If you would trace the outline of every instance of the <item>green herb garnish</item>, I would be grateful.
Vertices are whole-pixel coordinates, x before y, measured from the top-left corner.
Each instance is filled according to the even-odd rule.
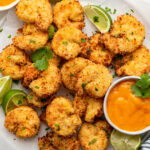
[[[31,56],[33,62],[35,63],[34,66],[36,68],[40,71],[46,70],[47,69],[49,64],[48,59],[51,59],[53,56],[53,54],[51,50],[47,47],[43,47],[39,49],[34,53],[32,54],[32,58]]]
[[[34,40],[30,40],[30,43],[32,43],[36,44],[36,41]]]
[[[136,84],[131,86],[131,90],[132,92],[136,97],[147,98],[150,96],[150,76],[147,74],[143,74],[142,76],[141,74],[141,79],[136,80]]]
[[[37,125],[34,125],[34,128],[37,129]]]
[[[2,72],[3,71],[0,67],[0,72]]]
[[[74,74],[70,73],[70,77],[74,77]]]
[[[47,128],[45,128],[46,131],[50,129],[48,126]]]
[[[129,58],[129,60],[132,60],[133,56],[132,54]]]
[[[60,131],[60,127],[57,123],[55,126],[56,126],[58,131]]]
[[[99,17],[98,16],[94,16],[93,19],[94,22],[99,22]]]
[[[34,87],[37,89],[39,89],[39,87],[37,86]]]
[[[11,35],[9,35],[8,38],[11,38]]]
[[[95,91],[98,91],[98,88],[95,87]]]
[[[50,41],[53,37],[55,32],[56,32],[56,28],[52,25],[51,24],[49,28],[48,29],[48,33]]]
[[[87,84],[88,83],[83,83],[82,86],[83,89]]]
[[[10,56],[8,56],[7,59],[10,59]]]
[[[20,100],[18,100],[18,104],[22,104],[22,101]]]
[[[32,102],[33,98],[33,95],[32,94],[28,96],[29,100],[31,100]]]
[[[4,29],[0,29],[0,32],[4,31],[2,30]]]
[[[96,142],[96,139],[95,138],[89,142],[89,146],[90,145]]]
[[[86,42],[86,40],[85,39],[81,39],[81,42]]]
[[[64,45],[68,45],[68,42],[64,41],[61,43]]]
[[[134,10],[132,9],[130,9],[133,14],[134,12]]]
[[[116,14],[117,10],[115,9],[114,8],[113,14]]]

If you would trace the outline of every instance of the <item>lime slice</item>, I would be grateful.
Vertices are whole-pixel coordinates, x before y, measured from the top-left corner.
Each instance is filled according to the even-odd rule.
[[[26,95],[23,91],[19,90],[11,90],[5,95],[2,105],[3,109],[5,113],[6,114],[13,109],[19,106],[26,105],[27,105],[26,96]]]
[[[109,14],[102,8],[98,6],[92,5],[88,5],[84,7],[84,11],[87,16],[92,23],[98,28],[101,33],[104,33],[109,31],[112,24],[112,20]]]
[[[113,132],[111,134],[110,141],[115,150],[137,150],[141,144],[141,137],[138,135],[127,135],[119,132],[115,130],[113,130]]]
[[[10,76],[6,76],[1,78],[0,79],[0,105],[2,103],[3,99],[3,98],[5,95],[10,89],[12,85],[12,80]]]

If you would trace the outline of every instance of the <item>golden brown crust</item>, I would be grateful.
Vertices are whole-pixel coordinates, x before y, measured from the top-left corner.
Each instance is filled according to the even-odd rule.
[[[120,17],[119,15],[117,19],[112,26],[110,33],[105,33],[103,36],[103,41],[107,49],[111,51],[116,54],[121,54],[130,53],[134,51],[141,46],[145,37],[145,30],[144,25],[141,24],[134,16],[130,15],[121,15]]]
[[[107,91],[112,82],[112,77],[109,70],[104,66],[100,64],[91,64],[93,65],[89,65],[86,67],[78,74],[76,86],[77,95],[81,96],[82,95],[85,93],[92,97],[99,98],[103,97]]]
[[[49,1],[47,0],[39,0],[41,1],[33,0],[20,0],[20,1],[16,7],[16,14],[19,18],[20,19],[28,23],[33,23],[37,25],[40,29],[45,31],[49,29],[48,28],[52,22],[53,21],[53,17],[51,5]]]
[[[76,57],[81,51],[82,49],[82,44],[88,39],[86,35],[87,34],[85,34],[80,30],[72,26],[68,26],[70,27],[65,27],[58,30],[54,35],[52,42],[52,47],[55,54],[67,60],[69,60]]]
[[[24,72],[25,74],[26,67],[30,64],[30,60],[26,53],[22,51],[13,45],[10,45],[5,48],[4,49],[0,55],[0,67],[2,71],[2,74],[5,75],[10,75],[14,80],[18,80],[22,78],[23,78]]]
[[[75,85],[77,80],[77,76],[81,70],[87,66],[88,65],[93,63],[88,60],[80,57],[76,57],[78,58],[75,58],[67,62],[62,66],[61,71],[62,76],[62,80],[65,86],[66,87],[71,90],[75,90]]]
[[[47,132],[47,135],[38,139],[39,146],[40,150],[78,150],[79,148],[79,143],[75,137],[74,136],[68,137],[64,137],[60,136],[53,132],[49,132],[48,134]]]
[[[86,122],[90,122],[90,123],[94,122],[94,119],[98,117],[101,117],[103,114],[103,101],[102,99],[98,99],[92,98],[86,95],[81,96],[81,97],[76,95],[73,102],[74,108],[76,113],[81,117],[85,116],[84,117],[86,118],[84,118]]]
[[[72,25],[73,26],[79,29],[82,29],[83,28],[85,24],[84,23],[84,14],[83,9],[81,5],[78,0],[63,0],[60,2],[56,3],[56,5],[55,5],[53,10],[54,14],[54,22],[59,29],[64,27]]]
[[[5,121],[5,126],[9,131],[14,133],[17,136],[21,138],[27,138],[35,136],[38,133],[40,125],[40,120],[37,113],[31,108],[27,106],[22,106],[20,107],[19,107],[15,109],[10,111],[7,115]]]
[[[57,97],[47,106],[46,111],[46,120],[48,124],[48,126],[58,134],[62,136],[68,136],[73,134],[76,133],[77,128],[81,125],[81,120],[79,116],[75,113],[72,102],[68,99],[64,97]]]
[[[104,121],[99,121],[94,124],[86,123],[83,124],[79,132],[79,140],[81,145],[84,150],[106,150],[108,145],[108,134],[106,133],[107,129],[109,132],[110,128],[109,125]]]
[[[121,60],[121,57],[119,60],[115,61],[115,67],[117,75],[121,76],[124,75],[135,76],[139,76],[145,73],[148,73],[150,70],[150,53],[148,49],[144,46],[141,46],[141,47],[132,53],[124,56],[123,55]]]

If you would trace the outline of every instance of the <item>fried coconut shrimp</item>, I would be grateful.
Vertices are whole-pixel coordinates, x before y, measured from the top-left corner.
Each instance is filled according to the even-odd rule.
[[[27,138],[35,136],[38,133],[40,125],[40,120],[37,113],[31,108],[27,106],[22,106],[20,107],[19,107],[15,109],[14,109],[7,114],[5,121],[5,126],[9,131],[14,133],[18,137],[23,138]]]
[[[61,75],[59,69],[53,63],[49,63],[48,69],[42,72],[34,68],[34,64],[32,64],[27,68],[25,73],[24,75],[23,86],[28,87],[38,96],[36,97],[42,98],[44,99],[49,97],[55,93],[59,88],[61,84]]]
[[[76,86],[77,95],[80,96],[84,94],[85,93],[92,97],[99,98],[103,97],[108,89],[112,82],[112,77],[109,70],[104,66],[100,64],[91,64],[93,65],[89,65],[86,67],[78,74]]]
[[[91,37],[89,41],[89,43],[87,43],[88,47],[84,48],[86,49],[82,51],[81,54],[82,54],[87,58],[93,62],[97,64],[102,64],[107,66],[111,64],[113,56],[113,54],[104,48],[104,47],[101,40],[102,35],[99,33],[97,33]]]
[[[139,76],[145,73],[148,73],[150,70],[150,53],[148,49],[144,46],[142,46],[135,51],[134,52],[127,55],[116,58],[117,60],[115,62],[115,66],[116,72],[119,76],[123,75],[134,76]]]
[[[56,5],[54,7],[54,22],[59,29],[67,26],[73,25],[75,27],[79,29],[82,29],[83,28],[85,24],[84,23],[84,14],[83,9],[81,5],[78,0],[63,0],[60,2],[56,3]]]
[[[55,64],[57,66],[59,66],[61,61],[61,58],[54,53],[53,54],[53,56],[50,60],[49,58],[49,62]],[[53,52],[52,47],[52,45],[49,41],[45,46],[47,47]]]
[[[13,38],[13,44],[17,47],[23,50],[29,51],[33,52],[42,47],[47,43],[48,39],[48,33],[41,31],[33,24],[26,24],[23,26],[22,33],[24,35],[20,35]]]
[[[51,101],[51,99],[46,100],[48,99],[40,99],[35,93],[31,92],[27,95],[27,100],[28,104],[35,106],[40,108],[45,106],[48,105]]]
[[[83,43],[88,39],[86,35],[87,34],[85,34],[80,30],[72,26],[68,27],[65,27],[60,29],[56,32],[52,41],[52,46],[53,50],[55,53],[57,55],[67,60],[74,58],[81,52]]]
[[[144,25],[141,24],[134,16],[130,15],[120,15],[122,16],[118,16],[117,20],[114,23],[111,28],[110,33],[105,33],[103,36],[103,41],[107,49],[116,54],[121,54],[130,53],[134,51],[141,46],[145,37],[145,30]]]
[[[81,124],[82,123],[80,117],[76,114],[74,109],[73,106],[72,102],[68,99],[64,97],[58,97],[54,99],[51,104],[48,105],[46,109],[46,120],[48,124],[48,126],[58,134],[62,136],[68,136],[73,134],[76,133],[76,130]]]
[[[94,124],[86,123],[83,124],[79,132],[79,140],[81,145],[84,150],[106,150],[108,145],[109,137],[108,139],[108,134],[112,133],[111,132],[111,129],[107,122],[105,121],[99,121]]]
[[[45,31],[49,29],[48,28],[52,22],[53,21],[53,17],[51,5],[49,1],[47,0],[20,0],[20,1],[16,7],[16,14],[19,18],[20,19],[24,21],[24,22],[31,23],[35,24],[38,28]]]
[[[103,101],[102,99],[98,99],[92,98],[88,96],[85,95],[80,97],[76,95],[73,102],[74,108],[76,113],[81,117],[85,116],[85,120],[86,122],[90,122],[92,123],[94,121],[95,117],[101,117],[103,113]]]
[[[67,62],[63,65],[61,69],[62,79],[63,82],[66,87],[71,90],[75,90],[76,80],[77,82],[77,76],[81,70],[87,66],[87,65],[92,64],[92,62],[86,59],[79,57],[77,58],[75,58]]]
[[[25,69],[30,62],[29,57],[25,54],[26,53],[22,51],[13,45],[10,45],[8,46],[4,49],[0,55],[0,67],[2,71],[2,74],[5,75],[10,75],[14,80],[18,80],[22,78],[23,78],[24,72],[25,74]]]
[[[47,132],[47,135],[38,139],[39,146],[40,150],[78,150],[79,148],[79,143],[75,137],[74,136],[68,137],[64,137],[60,136],[53,132],[49,132],[48,134]]]

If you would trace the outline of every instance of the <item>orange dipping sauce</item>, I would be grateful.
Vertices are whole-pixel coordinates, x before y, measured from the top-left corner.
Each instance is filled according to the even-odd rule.
[[[137,97],[132,93],[131,89],[131,85],[135,84],[136,81],[134,80],[128,80],[117,84],[110,92],[108,96],[107,105],[107,113],[109,117],[113,124],[115,124],[117,127],[126,131],[131,131],[129,132],[137,131],[141,130],[149,126],[150,126],[150,98],[144,99]]]
[[[0,0],[0,7],[6,6],[11,4],[12,3],[16,1],[17,0]]]

